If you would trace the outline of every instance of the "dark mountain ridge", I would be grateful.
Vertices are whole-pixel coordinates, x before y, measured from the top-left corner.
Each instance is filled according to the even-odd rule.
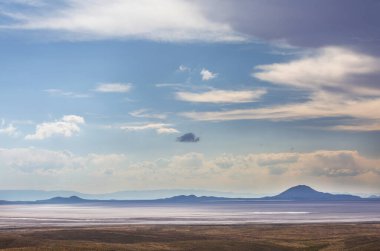
[[[305,185],[299,185],[290,188],[283,192],[275,196],[269,197],[265,197],[267,198],[279,200],[358,200],[362,199],[361,197],[347,194],[334,194],[322,192],[317,191],[310,187]]]
[[[87,200],[79,197],[77,196],[71,196],[69,197],[55,197],[50,199],[44,200],[37,200],[36,203],[52,204],[56,204],[56,203],[60,204],[65,203],[69,204],[78,203],[83,203],[91,201],[92,200]]]
[[[297,185],[299,186],[292,187],[277,195],[259,198],[232,198],[209,196],[181,195],[167,198],[150,200],[108,200],[84,199],[77,196],[65,197],[55,197],[47,200],[25,201],[10,201],[0,200],[0,204],[75,204],[94,203],[92,204],[101,203],[196,203],[231,202],[251,202],[266,201],[270,202],[291,201],[301,202],[320,201],[380,201],[378,198],[360,198],[362,197],[346,194],[334,194],[317,191],[310,187],[305,185]]]

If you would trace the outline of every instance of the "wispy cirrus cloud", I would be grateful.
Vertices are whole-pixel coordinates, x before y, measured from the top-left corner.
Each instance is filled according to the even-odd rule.
[[[25,139],[30,140],[43,140],[55,136],[71,137],[76,134],[80,132],[80,125],[85,124],[85,121],[83,117],[75,115],[65,115],[59,120],[51,122],[45,122],[37,125],[36,130],[34,134],[29,134],[25,136]]]
[[[130,91],[132,89],[133,85],[130,83],[101,83],[103,84],[98,84],[95,89],[91,90],[93,91],[101,93],[126,93]],[[45,92],[52,96],[58,96],[70,98],[87,98],[91,97],[91,94],[87,93],[79,93],[70,91],[66,91],[61,89],[51,88],[52,89],[47,89],[43,91]]]
[[[203,112],[186,112],[182,114],[183,116],[197,120],[213,121],[255,119],[260,119],[276,121],[287,121],[308,119],[328,117],[349,117],[363,119],[380,119],[380,98],[375,99],[355,100],[348,99],[344,96],[331,95],[330,93],[319,92],[312,95],[309,101],[300,103],[293,103],[273,106],[269,106],[261,108],[243,109]]]
[[[131,116],[139,118],[147,118],[156,119],[160,119],[162,120],[167,118],[167,114],[161,113],[149,113],[149,110],[147,109],[138,109],[140,110],[136,110],[129,113]]]
[[[180,92],[176,92],[176,99],[178,100],[197,103],[242,103],[255,102],[259,100],[262,96],[266,94],[266,90],[262,89],[257,90],[244,90],[240,91],[230,90],[214,90],[198,93],[200,92],[186,92],[182,91]]]
[[[362,81],[358,85],[358,77],[374,74],[378,74],[380,70],[380,58],[372,56],[341,47],[326,47],[308,53],[299,59],[293,60],[289,62],[256,66],[252,76],[261,80],[280,85],[284,85],[311,90],[325,90],[330,92],[334,90],[345,93],[351,93],[355,95],[380,95],[380,89],[377,85],[373,85]],[[369,79],[364,80],[369,82]]]
[[[107,93],[126,93],[130,91],[132,87],[132,84],[128,83],[104,83],[98,85],[95,90],[96,92]]]
[[[374,120],[370,120],[362,122],[364,121],[355,122],[355,121],[350,124],[340,125],[330,127],[329,129],[333,130],[342,131],[365,132],[376,131],[380,131],[380,121],[378,120],[372,121]]]
[[[283,85],[309,92],[309,97],[306,101],[276,105],[270,105],[258,108],[252,108],[218,111],[186,112],[181,115],[196,120],[212,121],[235,120],[254,120],[289,121],[322,118],[336,118],[347,117],[352,120],[346,120],[346,124],[339,124],[325,129],[363,131],[379,130],[380,116],[380,86],[371,81],[375,80],[374,75],[378,74],[380,67],[380,58],[374,57],[345,48],[329,47],[304,54],[299,58],[287,62],[256,66],[252,76],[263,81],[278,85]],[[357,83],[360,78],[360,85]]]
[[[154,85],[158,88],[170,88],[183,89],[188,88],[188,85],[187,85],[183,83],[159,83]]]
[[[58,96],[72,98],[87,98],[91,97],[91,95],[84,93],[79,93],[67,91],[65,91],[61,89],[47,89],[43,91],[45,92],[52,96]]]
[[[157,134],[170,134],[179,133],[179,131],[175,128],[174,128],[172,124],[160,123],[140,123],[138,124],[128,124],[120,126],[119,128],[124,131],[130,131],[128,132],[138,131],[154,130]]]

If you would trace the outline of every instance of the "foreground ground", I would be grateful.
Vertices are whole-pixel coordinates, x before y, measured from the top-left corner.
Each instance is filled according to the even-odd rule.
[[[380,250],[380,223],[334,224],[263,224],[224,226],[210,226],[136,225],[97,227],[69,227],[0,230],[0,249],[11,250],[219,250],[354,250]]]

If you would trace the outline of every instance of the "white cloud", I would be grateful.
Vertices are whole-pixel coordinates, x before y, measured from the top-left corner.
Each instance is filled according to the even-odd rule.
[[[42,174],[62,174],[66,172],[71,172],[80,169],[90,168],[95,168],[98,170],[103,170],[107,168],[116,168],[114,167],[123,168],[128,159],[126,155],[122,154],[91,154],[80,156],[67,151],[56,151],[34,148],[16,148],[10,149],[0,148],[0,163],[3,165],[19,171],[30,173],[36,172]]]
[[[19,134],[16,127],[12,124],[10,124],[6,125],[4,120],[3,119],[1,125],[0,130],[0,134],[4,134],[9,136],[13,136],[13,137],[18,135]]]
[[[317,50],[299,59],[288,62],[256,66],[252,76],[264,81],[282,85],[285,85],[312,90],[319,90],[323,88],[337,88],[341,91],[361,95],[380,95],[380,88],[371,86],[367,86],[362,83],[358,83],[352,80],[355,76],[372,74],[380,72],[380,59],[375,57],[340,47],[326,47]]]
[[[368,123],[354,124],[340,125],[334,126],[330,128],[331,130],[346,131],[359,131],[363,132],[376,131],[380,131],[380,122],[376,122],[372,123],[373,122],[366,122]]]
[[[203,81],[206,81],[211,80],[217,77],[218,74],[216,73],[214,73],[204,68],[203,68],[200,73],[201,76]]]
[[[98,85],[95,91],[99,92],[108,93],[126,93],[130,91],[132,87],[132,84],[128,83],[129,84],[115,83],[106,83]]]
[[[173,88],[182,89],[187,87],[187,85],[186,84],[176,83],[158,83],[160,84],[156,84],[154,85],[158,88],[167,88],[165,87]]]
[[[180,65],[178,69],[180,72],[188,72],[192,70],[188,67],[184,65]]]
[[[21,18],[15,24],[6,26],[7,28],[31,30],[40,30],[57,31],[61,33],[60,37],[64,39],[74,40],[83,39],[107,39],[111,38],[132,39],[146,39],[162,41],[242,41],[244,38],[236,34],[228,24],[214,21],[207,18],[205,14],[197,3],[192,1],[180,0],[153,1],[149,0],[65,0],[63,5],[60,5],[55,9],[48,12],[34,13],[23,13]]]
[[[361,156],[358,152],[354,151],[318,151],[311,154],[300,154],[300,160],[298,164],[300,169],[308,175],[319,176],[335,177],[356,176],[371,171],[378,171],[377,166],[368,166],[369,161]],[[369,164],[376,165],[376,161]]]
[[[199,112],[186,112],[181,114],[184,116],[196,120],[212,121],[235,120],[253,120],[258,119],[262,120],[283,121],[287,121],[318,118],[329,117],[347,117],[365,120],[380,120],[380,98],[368,99],[348,99],[344,96],[336,96],[338,95],[322,92],[313,94],[310,101],[299,103],[294,103],[251,109],[239,109],[223,111]]]
[[[104,176],[105,175],[113,175],[115,171],[115,170],[120,169],[127,167],[128,163],[128,157],[124,154],[90,154],[84,157],[83,156],[83,160],[86,164],[86,165],[91,167],[95,169],[91,171],[95,173],[98,175]]]
[[[119,128],[126,131],[137,131],[154,130],[159,134],[169,134],[178,133],[180,132],[176,129],[172,127],[174,126],[172,124],[158,123],[145,123],[147,124],[124,125]]]
[[[175,97],[179,100],[191,102],[208,103],[238,103],[255,102],[259,99],[265,94],[266,94],[266,90],[261,89],[253,91],[246,90],[242,91],[222,90],[213,90],[201,93],[185,92],[177,92]]]
[[[257,66],[255,71],[252,75],[257,78],[274,84],[290,86],[299,89],[305,90],[309,92],[308,100],[295,103],[288,103],[257,108],[202,112],[186,112],[181,115],[196,120],[207,120],[211,121],[255,119],[277,121],[286,121],[325,118],[334,118],[343,117],[347,118],[344,125],[340,120],[335,126],[327,127],[325,129],[353,131],[379,131],[380,117],[380,89],[378,84],[366,83],[362,80],[373,81],[379,79],[374,77],[380,71],[380,59],[344,48],[336,47],[326,47],[303,56],[299,59],[283,63]]]
[[[6,166],[25,172],[43,172],[53,170],[68,168],[82,168],[84,163],[81,162],[79,158],[66,151],[54,151],[42,149],[28,148],[14,148],[12,149],[0,149],[0,163]]]
[[[124,154],[96,154],[78,155],[65,151],[55,151],[31,148],[16,148],[12,149],[0,149],[0,165],[2,166],[1,185],[10,184],[14,187],[30,187],[43,178],[42,182],[38,182],[39,188],[52,180],[51,188],[88,190],[93,188],[93,192],[104,192],[104,187],[113,190],[138,189],[192,188],[217,190],[248,191],[258,193],[279,192],[283,189],[299,184],[307,184],[323,191],[354,192],[378,192],[380,180],[380,159],[366,157],[354,150],[323,150],[311,152],[294,152],[256,153],[239,155],[227,154],[211,157],[206,157],[203,153],[191,152],[154,160],[132,161]],[[100,182],[105,185],[101,187],[95,185]],[[53,179],[59,175],[60,179]]]
[[[46,122],[36,125],[36,132],[33,134],[26,135],[24,139],[31,140],[42,140],[54,136],[58,136],[71,137],[76,134],[80,132],[80,125],[85,123],[84,118],[76,115],[66,115],[59,120],[52,122]]]
[[[159,127],[161,128],[157,128],[156,130],[158,134],[168,134],[179,133],[179,131],[177,129],[169,127]]]
[[[354,100],[325,93],[319,93],[312,96],[310,101],[302,103],[296,103],[252,109],[239,109],[223,111],[201,112],[186,112],[181,115],[195,120],[206,121],[241,120],[260,120],[283,121],[306,120],[304,119],[324,118],[328,117],[332,118],[345,117],[350,118],[356,123],[351,125],[348,119],[348,123],[325,128],[332,130],[357,131],[380,131],[379,123],[380,119],[380,98],[368,99],[360,99]]]
[[[45,92],[52,96],[59,96],[71,98],[88,98],[91,96],[88,94],[78,93],[66,91],[59,89],[47,89],[43,91]]]
[[[72,123],[80,124],[84,124],[85,122],[84,118],[76,115],[65,115],[64,117],[63,115],[62,121]]]
[[[166,166],[177,169],[170,172],[183,173],[183,176],[177,177],[176,181],[180,184],[190,184],[195,183],[202,187],[208,187],[208,180],[213,180],[213,186],[221,189],[226,187],[248,189],[255,189],[255,192],[266,191],[271,190],[274,183],[278,187],[282,187],[286,188],[294,185],[306,183],[310,185],[325,186],[322,190],[326,190],[326,186],[336,189],[336,187],[343,187],[354,190],[359,189],[362,183],[367,185],[371,182],[372,189],[377,190],[378,186],[374,180],[379,181],[380,177],[379,167],[380,159],[373,159],[362,156],[358,152],[346,150],[338,151],[324,151],[320,151],[301,153],[291,153],[287,152],[281,153],[269,153],[238,155],[223,155],[210,159],[201,154],[191,153],[174,157],[170,159]],[[344,185],[347,181],[350,185]]]
[[[158,113],[157,114],[151,113],[147,113],[150,112],[146,109],[141,109],[129,113],[131,116],[141,118],[145,118],[160,119],[162,120],[167,118],[167,116],[166,114],[162,114]]]

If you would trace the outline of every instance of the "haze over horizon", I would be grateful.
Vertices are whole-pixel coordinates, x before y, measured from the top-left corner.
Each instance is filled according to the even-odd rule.
[[[306,184],[320,191],[357,194],[380,194],[380,50],[379,46],[380,2],[368,0],[288,0],[210,0],[206,1],[168,0],[163,1],[141,0],[5,0],[0,3],[0,100],[0,190],[22,189],[71,190],[87,193],[105,193],[128,190],[188,189],[260,194],[273,194],[299,184]]]

